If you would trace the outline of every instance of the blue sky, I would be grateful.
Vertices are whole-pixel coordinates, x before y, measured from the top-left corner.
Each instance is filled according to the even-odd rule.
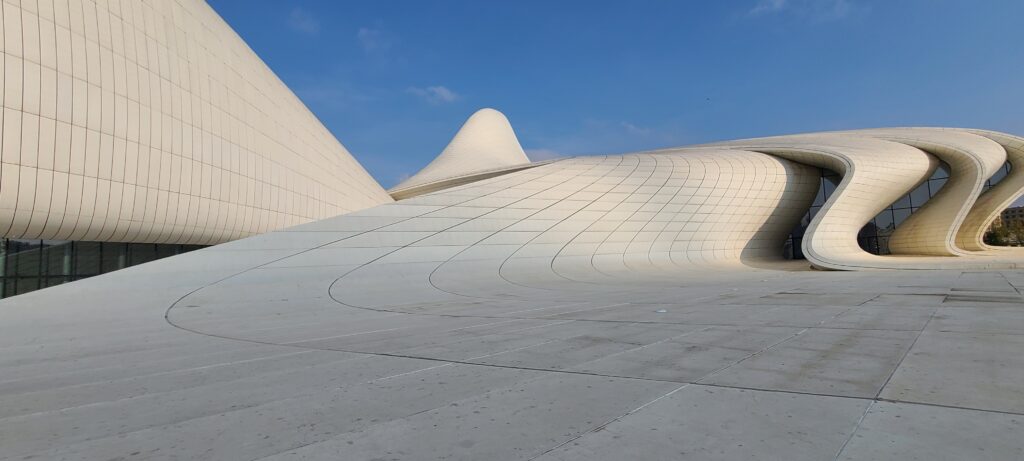
[[[508,115],[527,153],[536,159],[552,156],[623,152],[744,137],[812,131],[898,125],[970,126],[1024,134],[1024,0],[892,0],[550,1],[208,0],[224,18],[386,188],[417,171],[441,151],[464,120],[479,107],[494,107]]]

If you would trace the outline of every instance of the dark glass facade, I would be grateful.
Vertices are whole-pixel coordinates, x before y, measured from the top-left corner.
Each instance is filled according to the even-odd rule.
[[[125,243],[74,241],[28,240],[3,239],[0,245],[0,298],[16,295],[128,267],[204,247],[193,245]]]
[[[858,235],[858,242],[864,250],[874,254],[884,255],[889,254],[888,239],[895,229],[908,217],[922,206],[931,197],[938,192],[948,179],[949,167],[943,163],[929,179],[885,209],[862,228]],[[784,246],[784,256],[789,259],[805,259],[801,248],[802,238],[811,220],[835,191],[840,181],[839,175],[833,171],[821,169],[821,185],[809,211],[801,220],[800,224],[795,228]],[[986,191],[1005,177],[1010,172],[1010,164],[1006,162],[985,184],[983,191]]]

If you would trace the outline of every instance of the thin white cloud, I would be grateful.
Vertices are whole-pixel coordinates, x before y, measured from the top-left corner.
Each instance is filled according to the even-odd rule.
[[[413,87],[408,88],[407,92],[417,96],[429,103],[434,104],[442,104],[451,103],[461,99],[460,95],[444,86],[430,86],[425,88]]]
[[[544,147],[525,151],[531,159],[538,160],[547,156],[569,156],[604,153],[623,152],[631,152],[684,145],[692,141],[685,126],[678,120],[669,119],[650,125],[641,126],[631,122],[594,119],[584,119],[574,130],[571,125],[562,127],[563,131],[558,134],[532,138],[532,143]]]
[[[633,124],[629,122],[624,121],[620,122],[620,126],[625,129],[628,134],[639,136],[645,136],[650,135],[653,131],[652,129],[638,126]]]
[[[525,149],[525,153],[530,160],[535,162],[564,157],[567,156],[555,150],[543,148],[536,149]]]
[[[297,85],[295,91],[307,105],[334,110],[345,109],[373,100],[375,98],[365,90],[358,89],[342,81],[333,80],[328,82],[324,81],[316,81]]]
[[[394,37],[379,27],[361,27],[357,33],[357,39],[364,51],[368,54],[379,53],[388,51],[393,45],[395,41]]]
[[[312,35],[319,33],[320,27],[319,23],[312,14],[300,8],[294,8],[291,12],[288,19],[288,26],[294,30],[305,34]]]
[[[844,19],[856,13],[860,13],[869,11],[869,6],[858,2],[858,0],[758,0],[748,12],[750,16],[763,16],[779,14],[789,14],[813,22],[826,22]]]
[[[757,15],[770,13],[779,11],[785,8],[788,0],[759,0],[755,6],[750,11],[750,15]]]

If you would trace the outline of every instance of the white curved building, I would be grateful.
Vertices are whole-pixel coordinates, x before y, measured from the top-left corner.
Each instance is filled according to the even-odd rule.
[[[425,194],[509,174],[508,181],[529,177],[531,165],[504,114],[489,108],[474,113],[435,160],[387,194],[280,81],[207,5],[200,1],[102,3],[74,2],[4,4],[4,82],[2,152],[0,159],[0,228],[5,238],[117,242],[213,244]],[[701,172],[700,184],[732,184],[726,196],[748,190],[739,177],[764,173],[730,156],[770,154],[784,163],[790,182],[805,184],[818,181],[811,166],[836,172],[843,178],[836,193],[808,225],[802,251],[815,267],[837,269],[874,268],[982,267],[1014,265],[1012,254],[987,248],[980,237],[1000,209],[1021,195],[1020,167],[991,192],[981,195],[985,183],[1003,164],[1020,160],[1020,138],[994,132],[911,128],[799,135],[740,141],[647,154],[663,160],[651,177],[673,176],[675,181],[694,183],[664,162],[668,155],[697,155],[714,167]],[[895,228],[888,240],[889,256],[872,255],[861,249],[856,236],[874,215],[927,179],[940,164],[950,171],[948,181],[932,199]],[[689,230],[668,236],[670,248],[702,248],[707,223],[753,206],[713,196],[701,202],[705,189],[682,189],[698,195],[672,195],[672,221],[686,223]],[[716,228],[731,249],[748,247],[751,236],[738,229]],[[802,197],[775,203],[785,212],[807,206]],[[796,227],[792,218],[784,226]]]
[[[974,129],[895,128],[778,136],[634,153],[529,162],[506,117],[491,108],[474,113],[436,160],[391,191],[383,190],[222,20],[202,0],[5,0],[0,3],[4,78],[0,170],[0,250],[20,238],[73,240],[12,254],[0,251],[0,295],[23,292],[19,281],[36,280],[31,289],[70,282],[0,300],[0,459],[247,459],[429,459],[579,461],[639,459],[1024,459],[1024,271],[1024,251],[987,246],[982,237],[991,220],[1024,192],[1024,138]],[[217,244],[86,280],[78,278],[134,264],[103,251],[140,242]]]

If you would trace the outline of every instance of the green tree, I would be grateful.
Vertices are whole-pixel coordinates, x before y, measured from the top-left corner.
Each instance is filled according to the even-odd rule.
[[[1024,243],[1024,222],[1015,221],[1006,222],[1001,226],[992,228],[984,235],[984,243],[995,246],[1022,246]]]

